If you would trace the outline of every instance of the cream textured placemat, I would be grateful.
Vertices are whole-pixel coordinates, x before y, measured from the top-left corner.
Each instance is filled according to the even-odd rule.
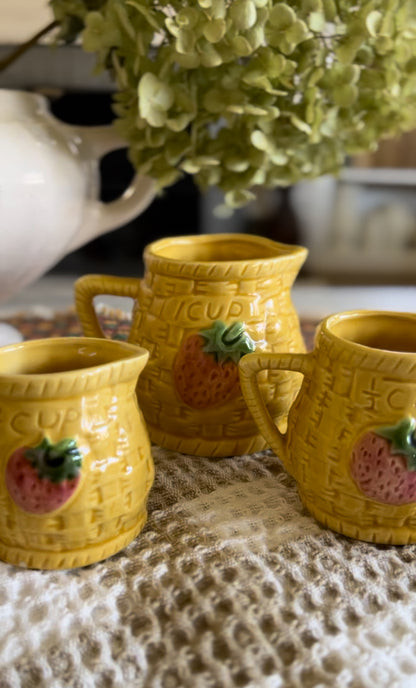
[[[0,562],[0,688],[206,688],[414,688],[416,684],[416,547],[376,546],[353,541],[323,529],[302,509],[294,483],[271,453],[217,460],[189,457],[155,448],[156,479],[150,495],[148,524],[138,538],[122,552],[102,563],[77,570],[60,572],[26,571]]]

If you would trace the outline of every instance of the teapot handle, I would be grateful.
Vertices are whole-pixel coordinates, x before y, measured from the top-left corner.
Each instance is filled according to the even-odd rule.
[[[140,278],[114,276],[108,275],[93,274],[89,275],[85,275],[76,280],[74,287],[75,293],[75,300],[76,310],[85,336],[104,338],[105,335],[101,327],[94,305],[93,299],[97,296],[106,294],[116,296],[132,298],[133,300],[137,299],[140,282]]]
[[[292,468],[289,464],[289,458],[287,448],[287,433],[282,433],[276,426],[267,408],[262,396],[257,376],[262,370],[281,370],[298,372],[307,376],[311,376],[314,353],[273,353],[265,352],[248,354],[242,357],[239,362],[239,376],[241,389],[247,406],[262,435],[282,461],[289,473],[294,474]]]
[[[144,212],[153,200],[156,193],[156,185],[154,180],[144,175],[136,174],[129,186],[118,199],[107,203],[92,199],[89,202],[87,209],[86,220],[66,251],[73,251],[88,242],[109,231],[116,229]],[[114,126],[74,127],[70,125],[64,125],[72,134],[79,138],[81,155],[88,159],[98,160],[107,153],[126,147],[127,143],[117,132]]]

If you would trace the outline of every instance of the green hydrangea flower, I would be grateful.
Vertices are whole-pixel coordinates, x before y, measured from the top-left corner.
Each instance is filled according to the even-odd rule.
[[[61,28],[62,39],[71,41],[78,32],[86,50],[95,52],[99,69],[111,71],[117,87],[114,103],[118,129],[128,142],[131,159],[137,170],[154,177],[161,188],[174,182],[184,173],[192,174],[202,190],[215,184],[223,190],[228,205],[237,206],[249,202],[256,184],[271,187],[293,184],[301,180],[339,171],[347,155],[374,149],[381,138],[397,135],[416,126],[416,0],[293,0],[286,2],[266,0],[55,0],[50,3]]]

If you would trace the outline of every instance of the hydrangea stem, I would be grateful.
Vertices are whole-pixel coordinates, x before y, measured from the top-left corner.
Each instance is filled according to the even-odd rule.
[[[4,59],[0,60],[0,72],[4,71],[16,61],[33,46],[37,44],[40,39],[45,35],[49,33],[55,28],[60,25],[58,21],[54,20],[34,35],[28,40],[20,45],[10,53]]]

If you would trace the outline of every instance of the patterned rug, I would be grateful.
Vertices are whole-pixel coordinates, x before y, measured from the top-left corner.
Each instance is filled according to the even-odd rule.
[[[78,336],[82,334],[80,323],[75,310],[69,310],[54,314],[53,318],[48,319],[28,313],[19,313],[14,316],[1,319],[5,322],[13,326],[20,331],[25,339],[34,339],[48,337],[71,336]],[[123,313],[106,309],[99,317],[102,328],[106,336],[116,339],[127,339],[130,329],[130,319]],[[317,320],[301,320],[301,327],[307,349],[313,349],[313,339]]]

